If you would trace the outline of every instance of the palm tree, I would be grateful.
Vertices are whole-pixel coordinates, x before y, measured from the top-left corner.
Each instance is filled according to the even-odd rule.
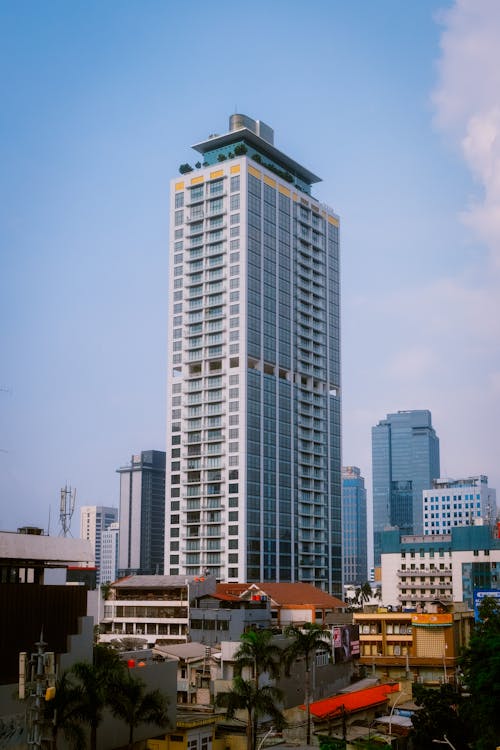
[[[46,704],[47,716],[52,725],[52,750],[57,750],[57,742],[60,731],[62,732],[67,744],[75,750],[84,750],[86,744],[84,731],[79,713],[82,697],[81,687],[75,684],[69,672],[65,670],[56,682],[55,697]]]
[[[264,717],[269,717],[278,731],[284,727],[285,721],[282,713],[276,705],[282,698],[281,691],[274,686],[266,685],[259,688],[254,680],[245,680],[240,676],[236,676],[233,680],[233,688],[231,692],[217,695],[217,705],[227,707],[227,718],[233,718],[237,710],[243,710],[247,712],[247,726],[246,730],[247,742],[247,750],[255,750],[256,746],[258,719]]]
[[[361,602],[368,602],[373,595],[373,591],[371,585],[369,581],[367,581],[360,586]]]
[[[111,684],[116,680],[118,675],[125,673],[126,667],[115,651],[99,643],[94,649],[93,663],[87,662],[80,662],[73,665],[71,671],[77,680],[77,685],[81,692],[81,700],[75,715],[90,725],[90,750],[96,750],[97,742],[97,729],[102,720],[104,709],[108,702],[109,690]]]
[[[143,681],[129,672],[119,676],[113,684],[113,689],[110,701],[111,710],[114,716],[123,720],[129,728],[128,746],[132,749],[134,738],[134,731],[140,724],[155,724],[160,727],[165,727],[169,721],[167,712],[168,706],[168,699],[160,690],[146,691],[146,687]]]
[[[330,638],[330,634],[322,629],[320,625],[316,623],[306,623],[299,627],[291,625],[285,629],[285,636],[292,639],[291,643],[286,648],[284,654],[284,658],[287,674],[289,674],[291,664],[299,659],[304,659],[305,665],[305,696],[304,701],[307,711],[307,733],[306,744],[310,745],[311,733],[310,692],[310,672],[312,660],[315,656],[317,650],[321,647],[331,649]]]
[[[280,671],[280,660],[282,657],[282,651],[273,641],[273,634],[271,630],[260,629],[258,630],[251,630],[243,634],[240,638],[241,644],[235,655],[236,665],[236,674],[240,677],[243,668],[247,666],[251,667],[252,671],[252,677],[258,687],[261,675],[267,672],[271,678],[278,678]]]

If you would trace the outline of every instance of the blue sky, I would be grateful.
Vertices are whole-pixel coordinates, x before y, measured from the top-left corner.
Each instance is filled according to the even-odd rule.
[[[252,3],[90,2],[4,3],[0,6],[1,117],[0,122],[0,388],[0,460],[0,529],[27,524],[46,526],[52,508],[51,530],[56,533],[59,490],[66,482],[77,488],[77,504],[118,504],[117,468],[142,449],[164,449],[168,236],[168,184],[182,162],[196,160],[189,146],[213,132],[225,132],[229,114],[238,110],[273,126],[277,146],[324,178],[315,193],[342,216],[342,259],[344,463],[359,465],[370,486],[371,425],[397,409],[430,408],[441,442],[441,475],[489,474],[491,486],[500,487],[499,441],[500,403],[500,99],[500,7],[496,0],[318,1],[307,4],[286,0]]]

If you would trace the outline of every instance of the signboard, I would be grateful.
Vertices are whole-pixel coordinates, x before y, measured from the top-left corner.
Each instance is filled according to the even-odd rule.
[[[473,595],[474,609],[474,613],[475,621],[479,621],[479,608],[484,598],[489,597],[495,599],[500,607],[500,590],[474,589]]]
[[[354,657],[358,657],[360,653],[359,632],[359,626],[354,625],[333,626],[333,643],[335,663],[351,660]]]

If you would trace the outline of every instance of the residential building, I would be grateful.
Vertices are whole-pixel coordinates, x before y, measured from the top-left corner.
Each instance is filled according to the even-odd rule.
[[[423,534],[422,501],[422,491],[432,486],[432,480],[440,476],[439,447],[439,440],[432,425],[430,410],[412,410],[389,414],[372,429],[373,516],[374,542],[374,557],[376,566],[380,565],[381,541],[381,533],[390,528],[397,528],[404,534]]]
[[[318,588],[306,583],[264,583],[243,584],[223,583],[217,584],[216,593],[235,600],[244,599],[256,602],[269,602],[271,617],[271,626],[280,628],[293,624],[299,625],[305,622],[317,623],[323,625],[327,625],[327,618],[335,614],[342,613],[346,605],[339,599]]]
[[[480,525],[485,524],[493,527],[496,522],[497,509],[496,504],[496,491],[488,486],[488,477],[484,475],[479,475],[460,479],[435,479],[432,484],[432,488],[423,491],[423,535],[449,534],[451,528],[458,526]]]
[[[117,578],[118,564],[119,540],[119,522],[111,523],[107,530],[103,532],[102,537],[101,566],[101,570],[100,583],[108,583],[112,582]]]
[[[118,575],[122,576],[134,574],[144,575],[163,574],[164,568],[165,491],[165,451],[148,450],[132,456],[130,464],[117,470],[120,475],[120,490]]]
[[[342,514],[343,570],[344,584],[360,585],[368,580],[367,533],[367,501],[364,480],[358,467],[352,466],[342,467]]]
[[[366,608],[374,611],[353,613],[354,623],[359,626],[360,653],[360,663],[375,676],[384,680],[406,680],[430,684],[455,681],[456,673],[462,649],[468,645],[474,618],[473,612],[462,603],[446,606],[436,601],[426,604],[426,612],[390,611],[386,608]]]
[[[339,219],[332,210],[311,195],[311,186],[320,179],[274,146],[273,129],[244,115],[232,115],[229,132],[194,145],[204,165],[182,165],[183,176],[172,181],[170,251],[170,328],[168,360],[168,410],[165,571],[172,575],[201,575],[209,573],[219,580],[248,581],[308,582],[334,593],[341,593],[340,337],[339,316]]]
[[[398,606],[408,609],[420,610],[428,603],[438,600],[445,603],[465,602],[469,608],[473,608],[474,589],[500,590],[500,540],[496,536],[496,529],[492,530],[489,526],[453,526],[449,534],[410,536],[402,536],[397,530],[385,532],[382,536],[382,600],[385,605]]]
[[[108,597],[104,604],[104,612],[100,624],[101,628],[100,641],[107,642],[129,636],[144,638],[150,646],[165,643],[173,644],[186,642],[190,639],[189,630],[190,609],[199,598],[215,591],[216,583],[214,577],[198,577],[151,575],[133,575],[116,581],[111,585]]]
[[[118,517],[118,509],[113,507],[97,506],[91,506],[87,505],[80,508],[80,538],[90,541],[95,554],[95,562],[97,569],[97,584],[106,580],[101,577],[103,534]]]

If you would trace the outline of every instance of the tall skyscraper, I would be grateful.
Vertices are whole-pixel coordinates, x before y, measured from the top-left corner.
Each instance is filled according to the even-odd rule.
[[[95,506],[82,506],[80,509],[80,538],[90,541],[95,553],[95,562],[97,569],[97,573],[96,580],[98,584],[103,580],[100,575],[101,571],[102,557],[102,544],[103,534],[118,517],[118,509],[113,507]]]
[[[367,500],[364,480],[358,467],[352,466],[342,467],[342,539],[344,584],[355,585],[360,585],[368,580],[367,535]]]
[[[422,499],[422,491],[432,486],[432,480],[440,476],[439,440],[432,425],[431,414],[429,410],[412,410],[389,414],[372,429],[373,516],[374,542],[374,557],[375,565],[380,565],[380,535],[386,529],[397,527],[404,534],[423,534]]]
[[[174,575],[207,573],[228,581],[305,581],[339,594],[341,587],[341,532],[339,262],[339,220],[330,208],[311,196],[311,186],[320,179],[275,147],[272,128],[242,115],[231,116],[229,133],[210,137],[193,147],[201,156],[193,171],[189,165],[181,165],[182,177],[172,180],[170,254],[170,327],[168,365],[167,509],[165,571]]]
[[[132,456],[130,465],[117,470],[120,475],[119,547],[118,575],[143,574],[163,574],[164,570],[165,489],[165,451],[148,450]]]

